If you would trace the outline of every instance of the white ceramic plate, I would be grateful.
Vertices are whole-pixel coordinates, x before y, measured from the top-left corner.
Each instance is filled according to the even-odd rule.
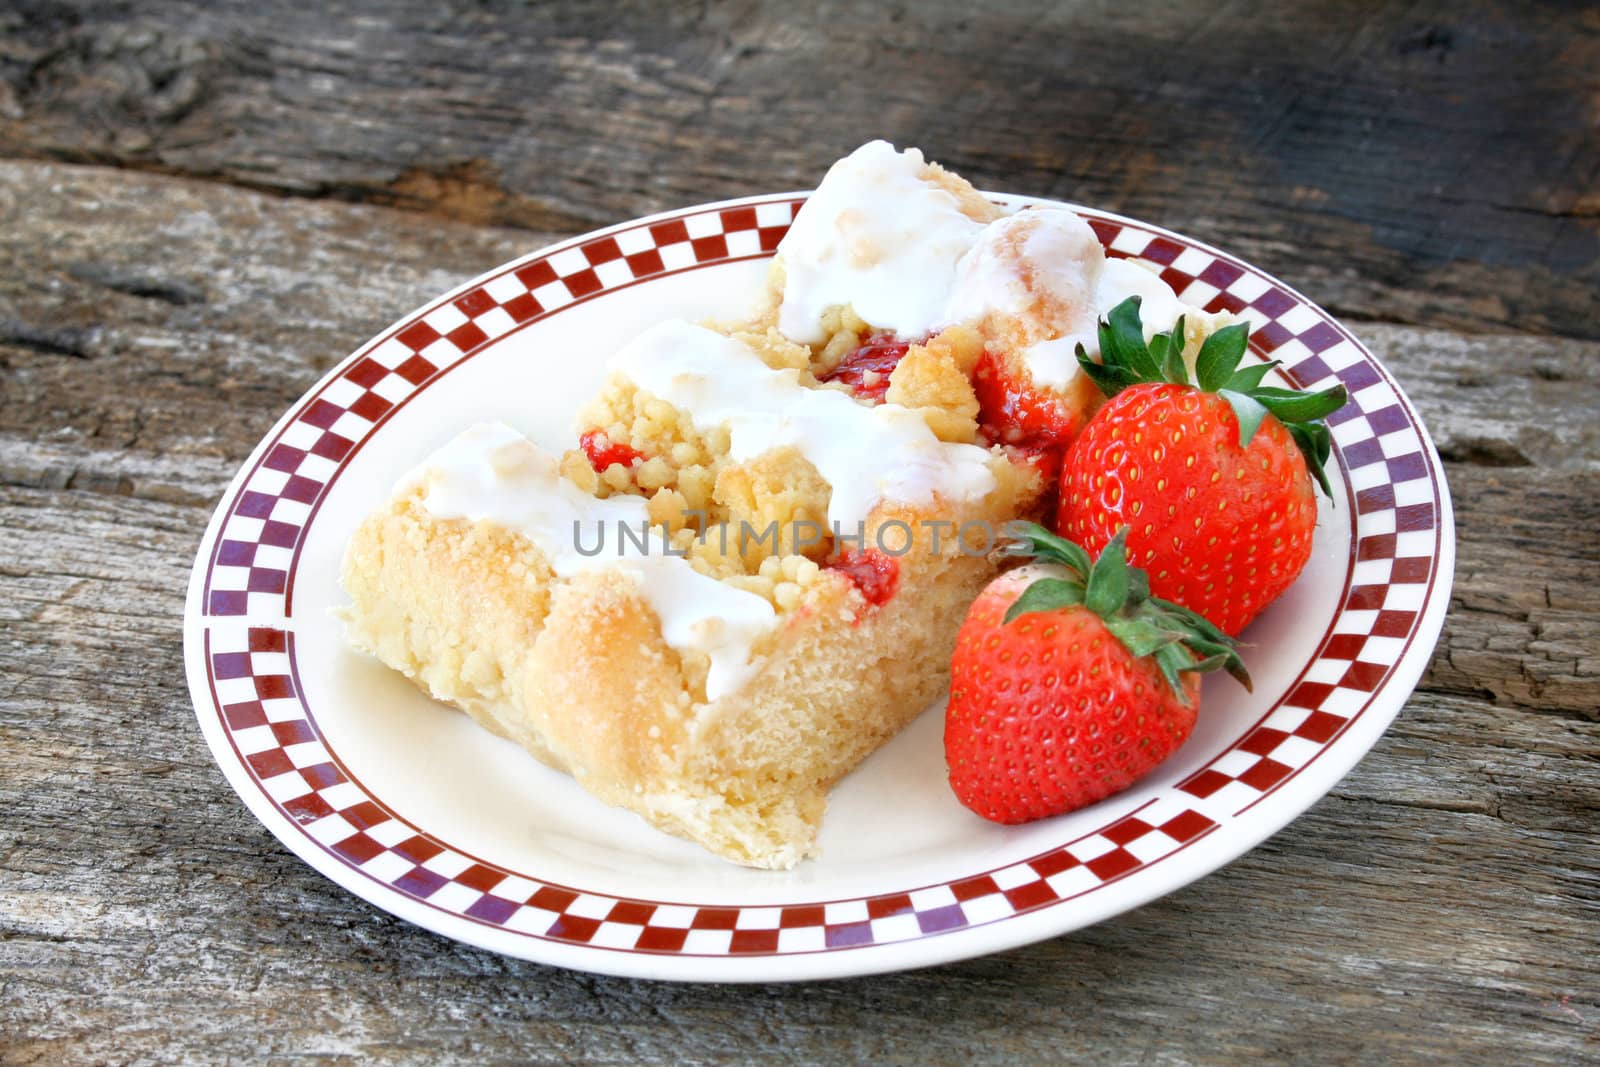
[[[1011,829],[987,823],[960,808],[944,782],[941,711],[932,709],[835,788],[822,835],[823,857],[784,874],[739,869],[612,808],[346,647],[329,610],[340,602],[336,567],[355,524],[388,496],[397,477],[473,420],[503,419],[553,450],[573,445],[573,412],[602,383],[604,358],[644,327],[665,318],[732,317],[755,306],[769,258],[804,196],[790,193],[725,202],[634,221],[557,245],[496,269],[400,321],[335,368],[278,422],[224,495],[199,551],[186,606],[185,662],[201,728],[226,776],[254,814],[303,860],[357,895],[424,928],[502,953],[604,973],[691,980],[787,980],[898,970],[995,951],[1086,926],[1188,884],[1254,846],[1321,797],[1368,750],[1402,706],[1430,658],[1447,606],[1455,553],[1451,506],[1437,456],[1413,409],[1385,369],[1337,322],[1288,287],[1223,253],[1153,226],[1082,208],[1111,253],[1156,262],[1185,301],[1248,316],[1256,353],[1283,360],[1288,378],[1305,387],[1345,382],[1352,400],[1332,421],[1334,502],[1324,501],[1312,561],[1296,585],[1246,632],[1253,696],[1226,679],[1207,679],[1199,728],[1178,755],[1129,792],[1070,815]]]

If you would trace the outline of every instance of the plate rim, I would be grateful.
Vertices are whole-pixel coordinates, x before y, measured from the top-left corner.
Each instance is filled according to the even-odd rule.
[[[624,221],[544,246],[499,264],[402,315],[333,366],[294,401],[250,453],[221,496],[199,545],[185,600],[184,651],[190,691],[200,729],[225,777],[250,810],[285,846],[320,873],[367,902],[425,929],[492,951],[576,969],[626,976],[696,981],[763,981],[812,979],[916,968],[1001,951],[1096,923],[1149,902],[1214,872],[1277,832],[1326,794],[1374,745],[1408,701],[1429,662],[1447,612],[1455,565],[1453,506],[1438,453],[1416,409],[1386,366],[1337,319],[1278,278],[1209,244],[1127,216],[1043,197],[983,193],[1003,203],[1057,205],[1173,241],[1251,272],[1321,316],[1354,345],[1392,391],[1419,440],[1436,493],[1436,530],[1432,580],[1402,652],[1350,724],[1312,757],[1322,765],[1313,772],[1308,764],[1260,798],[1274,797],[1273,804],[1251,805],[1234,816],[1196,862],[1167,864],[1160,861],[1212,836],[1209,832],[1113,880],[1124,885],[1124,892],[1093,894],[1093,905],[1057,906],[1083,897],[1063,897],[1036,909],[901,940],[838,948],[753,955],[658,953],[526,937],[436,908],[370,876],[313,839],[279,807],[249,770],[222,723],[211,675],[205,597],[230,509],[266,455],[323,391],[383,341],[455,300],[522,267],[621,233],[686,217],[754,205],[803,201],[808,192],[758,194],[688,206]],[[1355,489],[1340,457],[1352,518],[1351,567],[1360,541]],[[772,256],[765,251],[695,264],[690,268]],[[1271,709],[1224,748],[1226,753],[1264,722]],[[1331,622],[1308,666],[1316,662],[1333,627]]]

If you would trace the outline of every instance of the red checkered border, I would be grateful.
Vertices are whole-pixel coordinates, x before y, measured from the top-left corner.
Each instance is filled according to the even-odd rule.
[[[786,198],[687,214],[621,230],[520,261],[460,294],[436,303],[363,348],[313,394],[262,455],[232,505],[215,549],[204,592],[205,613],[213,617],[287,618],[291,607],[292,567],[300,539],[323,493],[360,442],[372,434],[389,414],[443,374],[506,335],[602,293],[696,267],[773,254],[800,201]]]
[[[543,881],[484,862],[404,821],[363,788],[328,749],[296,684],[290,598],[297,549],[322,494],[355,448],[379,429],[385,417],[447,371],[512,331],[611,289],[694,267],[771,254],[801,201],[783,196],[763,202],[695,209],[532,256],[419,313],[350,358],[268,445],[229,505],[204,588],[206,660],[216,710],[237,755],[264,794],[314,842],[365,876],[443,912],[529,937],[618,951],[701,956],[785,955],[882,945],[1005,920],[1090,893],[1171,856],[1263,799],[1324,752],[1365,708],[1408,646],[1435,578],[1440,531],[1440,483],[1419,425],[1376,360],[1326,314],[1250,267],[1161,230],[1083,210],[1110,253],[1154,263],[1184,301],[1250,319],[1256,351],[1284,362],[1283,373],[1304,387],[1342,380],[1352,401],[1331,420],[1337,460],[1352,499],[1353,549],[1345,600],[1316,657],[1277,705],[1207,766],[1135,811],[1073,841],[1013,865],[910,891],[852,899],[767,906],[702,906],[609,896]]]

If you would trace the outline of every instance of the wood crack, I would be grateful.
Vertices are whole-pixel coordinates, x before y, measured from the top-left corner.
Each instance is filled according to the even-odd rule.
[[[15,319],[0,319],[0,345],[7,344],[39,353],[88,360],[95,358],[94,346],[99,336],[98,328],[40,327]]]
[[[1349,4],[998,5],[841,3],[807,19],[793,5],[369,3],[352,12],[302,4],[13,0],[0,8],[0,409],[0,1059],[28,1062],[350,1059],[675,1063],[770,1057],[800,1063],[946,1059],[969,1064],[1059,1062],[1066,1032],[1085,1059],[1559,1064],[1591,1060],[1600,1034],[1597,818],[1600,583],[1600,349],[1595,297],[1600,22],[1574,6],[1380,0],[1352,19]],[[180,607],[197,543],[216,499],[265,432],[328,367],[404,312],[544,240],[660,208],[813,183],[835,156],[878,134],[957,164],[985,186],[1102,205],[1200,237],[1273,273],[1345,319],[1405,390],[1446,460],[1458,527],[1456,591],[1429,671],[1393,726],[1333,795],[1222,872],[1087,930],[944,968],[797,987],[680,986],[575,974],[456,945],[377,911],[304,865],[245,811],[207,754],[184,689]]]
[[[201,303],[205,300],[204,291],[199,286],[171,278],[156,277],[132,268],[118,266],[102,262],[73,263],[68,269],[69,275],[78,280],[110,290],[145,299],[149,299],[180,307]]]

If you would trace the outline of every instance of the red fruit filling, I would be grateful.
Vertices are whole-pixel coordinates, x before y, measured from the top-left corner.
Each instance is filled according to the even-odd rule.
[[[1053,486],[1058,482],[1065,450],[1065,446],[1051,442],[1035,440],[1005,447],[1013,462],[1030,464],[1035,467],[1047,484]]]
[[[971,380],[980,406],[978,421],[982,439],[1005,446],[1015,462],[1025,462],[1035,466],[1048,487],[1043,502],[1046,523],[1052,522],[1056,511],[1056,487],[1065,449],[1082,429],[1087,415],[1093,410],[1099,391],[1083,376],[1060,393],[1019,382],[1009,373],[1001,357],[987,351],[981,358]]]
[[[884,399],[892,372],[909,349],[911,342],[898,340],[889,334],[876,334],[845,355],[834,369],[821,376],[819,380],[827,382],[836,381],[848,386],[857,397],[879,402]]]
[[[1066,446],[1044,441],[1034,441],[1006,447],[1006,451],[1013,464],[1029,464],[1037,470],[1044,486],[1039,505],[1043,523],[1053,531],[1057,530],[1058,497],[1060,478]]]
[[[898,560],[876,549],[867,549],[863,551],[851,551],[828,561],[824,566],[842,574],[855,584],[869,605],[879,608],[893,598],[898,586],[900,570]]]
[[[999,443],[1017,445],[1034,442],[1064,444],[1079,431],[1081,420],[1077,414],[1066,410],[1060,399],[1051,392],[1017,382],[1007,372],[1000,358],[987,351],[981,358],[973,376],[973,385],[979,404],[979,425],[989,438]]]
[[[630,467],[636,462],[645,458],[644,454],[625,444],[611,442],[605,432],[599,429],[592,429],[580,435],[580,446],[588,458],[591,465],[596,472],[603,472],[613,464],[620,464],[625,467]]]

